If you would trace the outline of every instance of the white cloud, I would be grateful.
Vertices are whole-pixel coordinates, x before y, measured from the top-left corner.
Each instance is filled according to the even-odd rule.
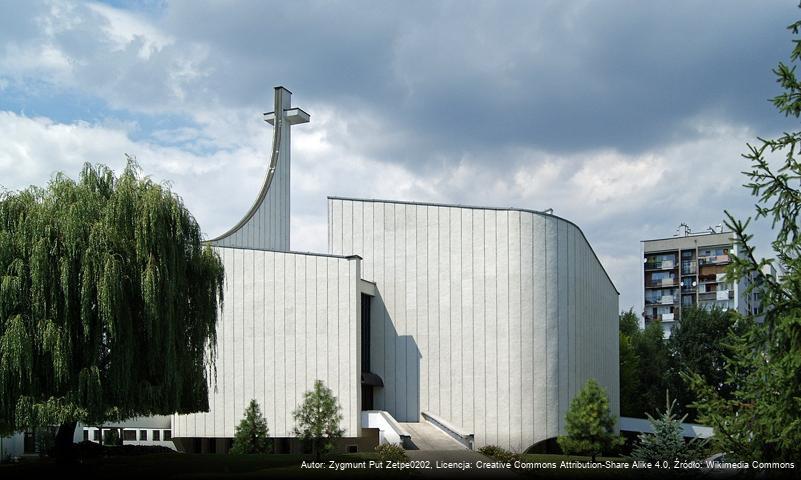
[[[107,37],[115,46],[115,51],[122,51],[132,44],[139,43],[137,52],[140,59],[147,60],[155,53],[162,50],[166,46],[173,43],[174,39],[160,31],[146,20],[125,11],[100,4],[90,3],[87,7],[104,18],[105,22],[102,28]]]

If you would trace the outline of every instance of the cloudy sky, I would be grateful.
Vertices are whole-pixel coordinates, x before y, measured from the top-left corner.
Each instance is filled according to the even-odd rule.
[[[744,217],[752,212],[753,200],[742,186],[745,142],[799,127],[775,112],[768,99],[780,91],[770,70],[790,55],[792,35],[784,28],[801,15],[794,1],[631,1],[447,2],[274,2],[118,1],[94,3],[0,1],[0,185],[12,190],[45,183],[58,170],[75,177],[84,161],[104,163],[119,171],[128,153],[136,156],[147,175],[170,182],[197,218],[208,238],[223,232],[241,218],[255,198],[267,167],[271,128],[261,120],[261,112],[271,110],[272,87],[282,84],[294,92],[293,103],[311,114],[312,122],[293,129],[292,204],[292,250],[326,251],[326,195],[335,195],[547,209],[580,225],[621,292],[620,309],[642,310],[640,240],[672,236],[682,221],[698,232],[721,222],[724,208]],[[770,233],[764,224],[754,230],[763,245]]]

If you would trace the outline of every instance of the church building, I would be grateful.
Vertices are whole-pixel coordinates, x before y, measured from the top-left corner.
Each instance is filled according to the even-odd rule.
[[[293,413],[318,378],[332,390],[343,410],[341,450],[361,451],[398,437],[414,445],[413,423],[431,422],[470,449],[492,444],[519,452],[564,433],[568,404],[588,379],[595,378],[608,392],[613,415],[619,412],[618,342],[618,292],[580,228],[574,223],[547,212],[516,208],[498,208],[328,196],[328,251],[324,253],[293,252],[290,248],[290,127],[308,122],[309,114],[291,105],[291,92],[277,86],[273,111],[263,118],[273,126],[271,158],[263,186],[249,212],[225,234],[210,240],[225,266],[225,301],[219,316],[216,375],[210,375],[209,412],[172,417],[172,438],[183,451],[216,452],[226,451],[250,399],[259,401],[278,451],[296,451]]]

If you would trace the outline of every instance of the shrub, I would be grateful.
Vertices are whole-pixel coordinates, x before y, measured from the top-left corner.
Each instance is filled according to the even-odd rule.
[[[686,443],[682,435],[682,423],[686,417],[679,418],[673,413],[676,403],[675,399],[671,402],[666,393],[666,410],[655,418],[648,414],[648,419],[655,433],[643,433],[639,435],[639,443],[632,452],[633,460],[653,461],[696,460],[703,458],[706,453],[707,440],[693,439]]]
[[[615,418],[610,412],[608,399],[605,391],[594,379],[590,379],[575,398],[571,402],[566,417],[566,428],[568,435],[558,437],[557,442],[565,454],[591,455],[593,462],[597,455],[610,452],[622,444],[622,438],[615,434]]]
[[[244,454],[267,453],[270,449],[271,445],[268,437],[269,431],[266,420],[263,416],[256,400],[252,399],[245,411],[245,416],[236,428],[233,447],[229,453],[236,454]]]
[[[387,443],[378,446],[374,449],[378,453],[379,459],[383,462],[389,461],[400,462],[406,462],[410,460],[406,452],[401,446]]]
[[[499,461],[507,463],[513,463],[522,459],[521,455],[518,453],[512,452],[495,445],[488,445],[478,449],[478,452],[484,455]]]
[[[333,449],[332,440],[341,437],[345,431],[339,426],[343,418],[340,405],[330,389],[326,387],[321,380],[315,380],[314,389],[305,393],[303,403],[294,411],[293,415],[296,422],[294,432],[302,441],[310,441],[315,459],[319,461],[323,452],[327,452]]]

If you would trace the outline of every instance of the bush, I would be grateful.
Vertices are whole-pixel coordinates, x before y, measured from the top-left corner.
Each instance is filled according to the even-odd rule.
[[[245,411],[245,416],[236,428],[233,447],[230,451],[231,454],[249,454],[266,453],[270,451],[272,446],[268,437],[269,431],[266,419],[263,416],[257,401],[252,399]]]
[[[506,450],[498,446],[492,445],[488,445],[478,449],[478,452],[484,455],[499,461],[512,464],[516,461],[523,460],[520,454]]]
[[[681,418],[677,418],[673,411],[676,405],[676,399],[671,402],[666,393],[666,410],[662,413],[657,412],[657,419],[648,414],[648,418],[654,433],[643,433],[638,436],[638,443],[631,455],[632,459],[652,462],[680,460],[685,461],[702,459],[707,453],[707,440],[692,439],[687,443],[682,434],[682,423],[687,415]]]
[[[389,461],[400,462],[406,462],[410,460],[406,452],[401,446],[387,443],[378,446],[374,449],[378,453],[379,459],[383,462]]]
[[[597,455],[611,452],[623,443],[622,438],[614,432],[616,418],[609,411],[609,402],[605,391],[594,379],[590,379],[578,394],[571,402],[566,417],[566,428],[568,435],[558,437],[557,441],[564,454],[581,455],[591,455],[593,462]]]

